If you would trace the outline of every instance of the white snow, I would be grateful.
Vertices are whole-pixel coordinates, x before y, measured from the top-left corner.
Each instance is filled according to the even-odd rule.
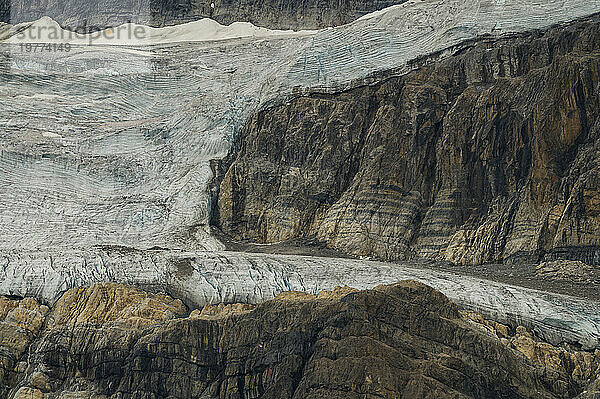
[[[178,42],[197,42],[216,41],[246,38],[262,39],[267,38],[312,35],[317,31],[305,30],[301,31],[285,30],[272,30],[255,26],[248,22],[236,22],[226,26],[208,18],[179,25],[157,28],[132,23],[128,23],[100,31],[87,34],[78,33],[62,29],[58,23],[49,17],[43,17],[36,21],[15,25],[10,36],[3,41],[8,44],[49,43],[80,45],[99,45],[132,46],[173,43]]]
[[[57,138],[59,139],[63,137],[59,134],[50,132],[43,132],[42,135],[43,137],[50,138]]]

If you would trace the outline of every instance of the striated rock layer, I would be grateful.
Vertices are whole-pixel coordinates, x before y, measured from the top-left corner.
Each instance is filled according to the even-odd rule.
[[[181,302],[162,295],[151,295],[123,285],[105,284],[71,290],[62,297],[46,316],[44,326],[28,349],[28,355],[18,358],[18,365],[7,367],[7,376],[0,376],[0,394],[11,399],[40,398],[256,398],[463,398],[570,398],[580,394],[591,395],[593,386],[588,384],[596,375],[600,356],[571,351],[570,355],[590,358],[589,362],[577,362],[583,373],[574,373],[558,364],[541,361],[501,340],[485,320],[463,315],[445,296],[425,285],[411,280],[388,286],[381,286],[369,291],[339,289],[316,296],[292,292],[257,306],[206,307],[185,316]],[[526,331],[519,329],[513,345]],[[6,341],[0,335],[0,348],[5,349]]]
[[[417,256],[463,264],[479,264],[487,262],[577,260],[590,264],[600,264],[600,57],[600,20],[597,16],[568,25],[500,39],[483,39],[439,62],[430,61],[408,75],[333,95],[316,93],[260,112],[247,123],[226,163],[222,166],[215,224],[235,239],[269,243],[301,237],[315,237],[346,253],[388,260],[407,259]]]
[[[163,26],[184,23],[204,18],[210,18],[227,25],[237,21],[248,21],[260,26],[287,29],[313,29],[339,25],[351,22],[368,13],[402,2],[406,0],[342,0],[330,1],[306,0],[242,0],[186,0],[182,1],[164,0],[104,0],[96,3],[80,0],[66,0],[47,2],[28,2],[20,0],[0,0],[0,21],[14,23],[28,22],[49,15],[63,26],[80,31],[91,31],[101,28],[131,22],[155,26]]]

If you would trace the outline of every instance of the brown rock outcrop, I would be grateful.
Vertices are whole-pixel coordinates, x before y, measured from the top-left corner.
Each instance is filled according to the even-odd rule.
[[[234,239],[266,243],[313,236],[335,249],[357,256],[370,256],[387,260],[404,259],[416,256],[465,264],[526,260],[536,263],[543,260],[568,259],[600,264],[600,183],[600,17],[595,17],[568,25],[499,40],[481,39],[456,55],[438,62],[421,60],[423,66],[405,76],[390,78],[378,84],[333,95],[315,94],[258,113],[244,128],[232,153],[223,165],[214,223]]]
[[[182,303],[163,295],[153,295],[122,285],[106,284],[68,291],[50,312],[46,324],[22,361],[25,365],[16,379],[2,380],[7,398],[191,398],[399,398],[569,398],[584,393],[583,381],[592,376],[597,356],[590,354],[577,358],[559,348],[547,347],[522,331],[501,340],[491,331],[502,331],[500,325],[463,315],[444,295],[421,283],[407,281],[364,291],[340,288],[316,297],[287,294],[254,307],[240,304],[211,307],[184,317]],[[522,349],[534,345],[532,351]]]
[[[534,363],[550,369],[559,371],[568,375],[583,386],[587,386],[586,395],[600,395],[600,387],[596,387],[595,381],[600,378],[600,349],[593,352],[579,351],[567,345],[557,347],[542,341],[536,337],[534,333],[521,325],[512,331],[508,326],[493,321],[485,320],[481,315],[471,312],[464,312],[465,317],[499,338],[503,344],[520,352]]]
[[[48,311],[48,307],[44,305],[40,305],[35,299],[29,298],[19,300],[0,297],[0,382],[11,383],[15,381],[18,377],[17,373],[25,371],[18,368],[18,362],[41,329]],[[0,397],[4,391],[0,386]]]
[[[14,398],[36,398],[49,391],[68,391],[70,386],[79,386],[78,377],[89,377],[93,384],[94,378],[109,377],[115,370],[115,365],[127,355],[128,348],[140,337],[145,330],[178,316],[182,316],[188,312],[182,302],[163,295],[152,295],[128,286],[107,283],[95,285],[89,288],[78,288],[67,291],[48,314],[47,306],[39,306],[35,300],[27,299],[18,302],[0,298],[0,309],[11,309],[1,326],[0,343],[14,349],[11,361],[6,368],[13,378],[0,378],[0,382],[14,386]],[[40,356],[47,360],[41,363],[22,357],[26,350],[32,351],[33,346],[35,350],[34,358]],[[78,361],[85,364],[87,374],[82,374],[82,369],[73,369]],[[19,358],[26,363],[17,370],[13,370]],[[39,335],[38,340],[32,344],[35,333]],[[18,316],[18,324],[13,321],[15,312]],[[5,310],[0,310],[1,317]],[[45,321],[45,327],[40,330]]]

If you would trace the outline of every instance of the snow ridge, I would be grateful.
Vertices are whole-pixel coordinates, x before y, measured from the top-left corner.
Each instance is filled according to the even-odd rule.
[[[101,45],[124,46],[137,46],[183,42],[199,42],[227,40],[245,38],[262,39],[280,37],[301,36],[313,34],[317,31],[306,30],[302,31],[284,30],[272,30],[256,26],[248,22],[236,22],[226,26],[220,24],[212,19],[206,18],[200,20],[178,25],[159,28],[155,28],[144,25],[129,23],[87,34],[73,32],[61,28],[59,24],[50,17],[43,17],[36,21],[15,25],[6,35],[4,42],[10,44],[41,43],[68,43],[74,45]]]

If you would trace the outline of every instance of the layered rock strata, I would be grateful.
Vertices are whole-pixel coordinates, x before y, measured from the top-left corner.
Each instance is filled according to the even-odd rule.
[[[380,83],[332,95],[316,93],[257,113],[246,125],[222,171],[215,224],[235,239],[269,243],[301,237],[314,237],[347,254],[393,260],[420,257],[463,264],[517,261],[579,260],[589,264],[600,264],[600,189],[598,177],[600,173],[600,20],[597,16],[574,24],[497,40],[480,40],[444,60],[427,64],[405,76],[390,78]]]
[[[541,362],[508,345],[483,326],[487,321],[474,322],[472,316],[466,317],[442,294],[420,283],[406,281],[368,291],[358,291],[346,288],[324,293],[317,297],[301,293],[289,293],[254,307],[243,305],[208,307],[185,316],[181,303],[166,296],[148,294],[123,285],[106,284],[74,289],[66,293],[47,314],[43,327],[16,368],[10,370],[12,379],[0,378],[3,396],[12,399],[37,398],[236,398],[434,398],[570,398],[591,392],[584,377],[554,363]],[[581,362],[582,372],[594,376],[597,358],[588,365]]]

